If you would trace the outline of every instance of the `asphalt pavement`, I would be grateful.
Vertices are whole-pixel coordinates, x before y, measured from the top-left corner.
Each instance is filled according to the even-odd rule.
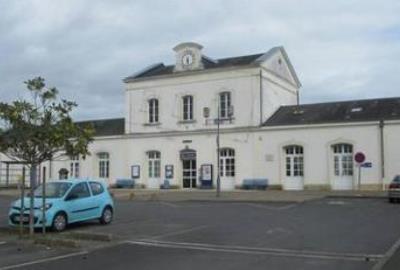
[[[49,255],[49,260],[31,260],[31,264],[19,266],[16,259],[13,264],[0,262],[0,266],[15,265],[22,269],[69,269],[75,267],[90,269],[108,268],[119,269],[267,269],[371,269],[386,256],[400,237],[400,204],[389,204],[385,199],[375,198],[326,198],[298,203],[284,202],[205,202],[135,201],[117,201],[114,223],[108,226],[102,226],[95,222],[87,222],[72,226],[69,230],[111,233],[116,237],[117,244],[99,249],[87,250],[83,253],[69,252],[67,257]],[[5,214],[5,200],[0,198],[0,217]],[[392,264],[399,269],[399,261],[392,261],[400,254],[396,253],[387,265]]]

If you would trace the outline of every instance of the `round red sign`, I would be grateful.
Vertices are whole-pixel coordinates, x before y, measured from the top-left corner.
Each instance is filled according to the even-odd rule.
[[[354,158],[357,163],[363,163],[365,161],[365,157],[364,153],[360,152],[357,152],[354,157]]]

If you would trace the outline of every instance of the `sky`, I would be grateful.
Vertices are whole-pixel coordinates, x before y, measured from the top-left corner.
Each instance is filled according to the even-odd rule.
[[[79,105],[72,114],[75,120],[124,117],[124,87],[122,79],[153,63],[174,64],[173,47],[180,42],[193,41],[204,45],[203,53],[213,58],[220,58],[265,52],[272,47],[280,45],[284,46],[302,84],[300,91],[300,103],[310,103],[354,99],[400,96],[400,1],[342,0],[329,1],[323,0],[263,0],[259,1],[211,0],[188,1],[122,0],[105,1],[73,0],[0,0],[0,101],[6,102],[26,97],[24,81],[37,76],[44,77],[48,85],[58,87],[61,97],[76,101]]]

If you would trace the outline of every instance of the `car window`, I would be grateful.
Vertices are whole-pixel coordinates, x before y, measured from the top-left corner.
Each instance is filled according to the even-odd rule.
[[[103,187],[100,183],[96,182],[90,182],[89,184],[93,195],[98,195],[104,192],[104,188]]]
[[[400,175],[399,175],[395,176],[395,178],[393,180],[393,182],[400,182]]]
[[[89,197],[90,195],[90,194],[87,184],[83,182],[84,183],[80,183],[73,187],[69,195],[70,196],[76,196],[76,198],[82,198]]]

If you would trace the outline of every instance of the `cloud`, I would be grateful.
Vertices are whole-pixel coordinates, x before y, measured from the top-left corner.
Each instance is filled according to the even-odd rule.
[[[154,62],[172,63],[174,58],[172,47],[182,41],[195,41],[204,45],[204,53],[216,58],[263,52],[276,45],[284,45],[302,82],[301,101],[307,102],[388,96],[398,96],[400,62],[397,58],[400,53],[400,5],[398,1],[385,0],[385,5],[378,1],[294,1],[290,0],[258,1],[214,1],[210,0],[196,1],[130,1],[32,0],[28,1],[0,1],[0,99],[8,101],[25,95],[23,81],[37,75],[45,77],[50,85],[57,86],[63,96],[77,101],[80,105],[74,115],[78,119],[121,117],[124,112],[124,94],[122,78]]]

